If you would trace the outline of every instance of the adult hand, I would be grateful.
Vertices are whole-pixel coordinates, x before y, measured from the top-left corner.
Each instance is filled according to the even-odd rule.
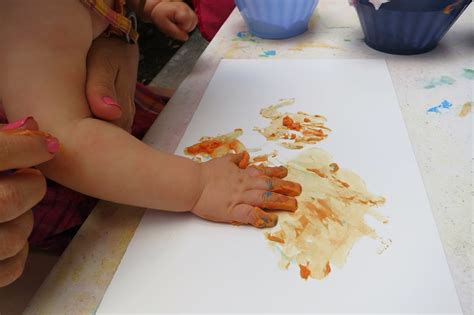
[[[86,94],[89,105],[92,112],[97,118],[109,121],[126,130],[130,131],[135,113],[134,93],[137,76],[139,55],[138,50],[138,46],[129,44],[118,38],[112,37],[100,37],[93,41],[93,42],[88,54],[87,61],[87,71]]]
[[[22,274],[28,253],[28,239],[33,227],[33,215],[30,209],[42,199],[46,191],[46,183],[44,178],[38,170],[29,167],[43,163],[53,158],[55,153],[59,151],[60,146],[57,139],[45,133],[39,132],[37,124],[32,118],[28,117],[19,121],[0,127],[0,171],[19,169],[6,175],[0,175],[0,287],[10,284]]]

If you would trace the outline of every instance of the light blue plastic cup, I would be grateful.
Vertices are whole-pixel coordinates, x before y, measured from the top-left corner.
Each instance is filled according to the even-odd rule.
[[[293,37],[301,34],[307,31],[309,21],[317,5],[319,0],[234,0],[248,26],[251,33],[256,36],[268,39],[283,39]]]

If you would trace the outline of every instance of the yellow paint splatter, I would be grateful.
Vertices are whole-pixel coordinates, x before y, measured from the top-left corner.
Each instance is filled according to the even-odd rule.
[[[338,47],[323,43],[301,43],[291,48],[288,49],[291,51],[303,51],[306,49],[341,49]]]
[[[472,109],[473,102],[468,102],[464,104],[460,112],[459,111],[459,116],[461,117],[465,117],[469,114],[471,113]]]
[[[374,208],[385,204],[385,199],[370,193],[362,179],[352,171],[339,168],[337,164],[333,162],[331,156],[323,150],[314,148],[304,152],[295,160],[288,163],[288,176],[284,179],[300,183],[302,187],[302,194],[297,198],[299,207],[295,213],[279,213],[279,225],[268,234],[273,238],[266,237],[271,245],[277,248],[280,253],[280,266],[286,269],[293,262],[300,266],[304,266],[300,273],[303,278],[310,277],[317,279],[323,279],[330,273],[332,265],[342,268],[352,248],[361,238],[367,236],[374,239],[378,238],[376,232],[365,221],[365,215],[369,215],[382,222],[386,220],[382,215],[376,214]],[[390,244],[386,243],[382,251],[387,249]]]
[[[302,149],[307,144],[314,144],[325,139],[331,130],[325,126],[326,118],[319,115],[310,115],[304,112],[290,113],[282,113],[278,110],[282,107],[291,105],[295,103],[295,99],[282,99],[278,104],[267,107],[261,110],[260,113],[264,118],[271,119],[270,125],[264,128],[254,128],[254,130],[260,133],[269,141],[278,141],[281,146],[290,149]]]

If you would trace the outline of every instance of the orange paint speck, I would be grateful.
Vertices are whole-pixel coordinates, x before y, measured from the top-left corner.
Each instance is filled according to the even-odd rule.
[[[327,174],[326,176],[324,173],[317,169],[310,169],[308,168],[307,170],[314,173],[320,177],[325,178],[327,178]]]
[[[194,145],[186,148],[185,152],[190,155],[196,155],[204,153],[208,154],[212,154],[216,148],[217,148],[223,144],[222,141],[214,140],[207,140],[202,142],[201,142]]]
[[[304,122],[310,122],[311,120],[307,118],[304,118]]]
[[[286,242],[281,238],[270,234],[266,234],[266,238],[271,241],[276,242],[283,244]]]
[[[331,268],[329,262],[327,262],[327,263],[324,270],[323,271],[325,276],[329,274],[331,272]]]
[[[306,266],[300,264],[299,266],[300,268],[300,274],[301,278],[305,279],[306,281],[308,278],[311,274],[311,270]]]
[[[253,158],[253,161],[256,162],[263,162],[268,161],[268,157],[267,155],[263,155],[261,156],[257,156]]]
[[[295,123],[293,119],[288,116],[284,116],[286,117],[283,117],[283,122],[282,120],[283,125],[289,129],[297,131],[301,130],[301,124],[299,123]]]

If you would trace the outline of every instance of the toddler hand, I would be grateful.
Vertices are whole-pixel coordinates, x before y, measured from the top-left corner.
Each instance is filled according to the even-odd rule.
[[[153,23],[164,33],[169,36],[182,41],[185,41],[189,39],[188,33],[192,31],[196,26],[198,22],[197,16],[194,12],[186,3],[178,1],[160,1],[152,10],[150,17]]]
[[[285,167],[261,168],[250,167],[246,169],[241,169],[237,166],[243,158],[243,154],[236,154],[217,159],[201,164],[201,182],[202,192],[198,201],[192,210],[194,214],[207,220],[238,224],[249,224],[260,228],[276,226],[277,220],[277,215],[263,211],[262,209],[296,211],[297,207],[297,201],[294,197],[301,193],[301,186],[297,183],[281,180],[288,174]]]

